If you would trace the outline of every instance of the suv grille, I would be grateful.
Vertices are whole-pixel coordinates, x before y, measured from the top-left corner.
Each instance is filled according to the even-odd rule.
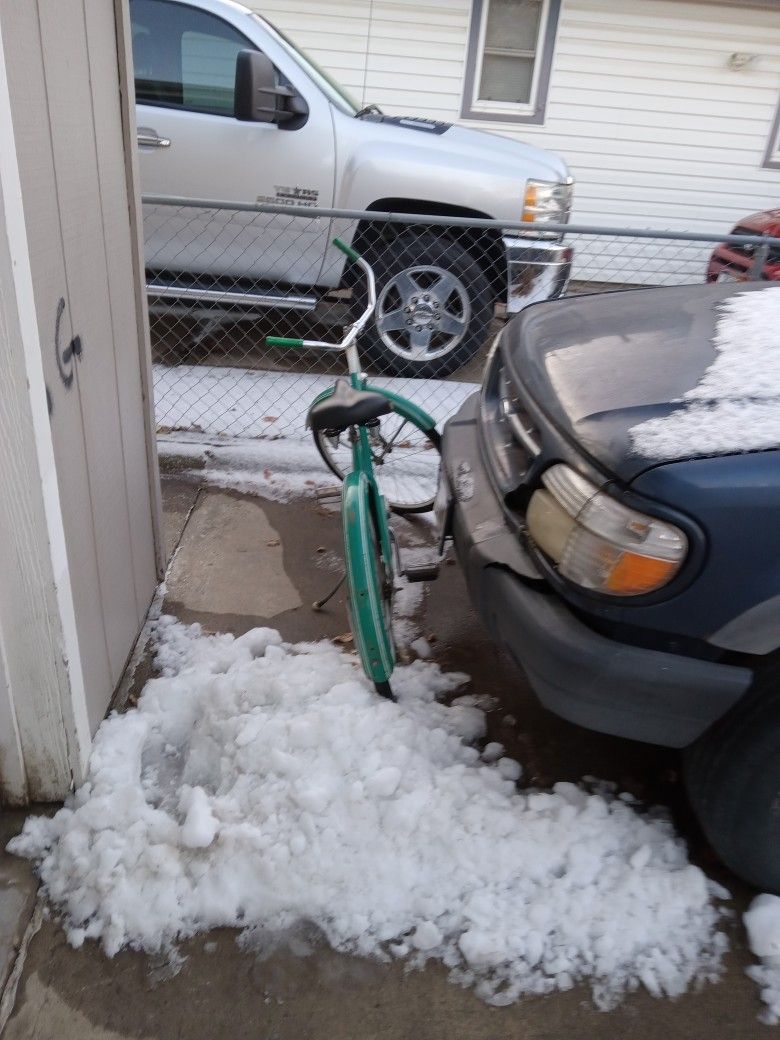
[[[500,380],[500,405],[501,411],[507,422],[514,438],[522,448],[529,461],[541,452],[538,432],[526,410],[515,391],[505,371],[502,370]]]
[[[752,258],[760,245],[756,243],[730,243],[726,246],[731,251],[747,258]],[[780,263],[780,247],[776,246],[771,246],[768,253],[767,260],[768,263]],[[751,229],[737,225],[733,230],[732,234],[737,235],[747,235],[756,236],[757,232]]]
[[[505,495],[519,488],[523,484],[532,459],[540,453],[540,437],[521,401],[517,389],[510,380],[504,367],[497,339],[489,357],[482,389],[480,408],[480,422],[489,465],[494,481],[501,493]]]

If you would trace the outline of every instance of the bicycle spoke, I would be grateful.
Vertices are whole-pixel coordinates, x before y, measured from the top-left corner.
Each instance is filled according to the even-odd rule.
[[[369,429],[369,439],[377,482],[381,492],[392,508],[404,510],[423,510],[429,508],[437,490],[439,463],[438,452],[425,433],[407,418],[396,413],[380,418],[380,424]],[[336,450],[331,450],[331,439],[320,438],[320,442],[341,477],[351,468],[351,446],[342,439]]]
[[[404,419],[393,436],[391,437],[389,441],[386,441],[386,446],[391,447],[396,442],[398,437],[400,433],[409,423],[408,419]]]

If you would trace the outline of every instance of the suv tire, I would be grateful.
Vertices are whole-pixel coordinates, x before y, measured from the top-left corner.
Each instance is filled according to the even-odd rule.
[[[493,314],[494,296],[489,281],[480,264],[465,248],[448,238],[430,233],[405,233],[392,240],[374,242],[365,254],[374,269],[377,288],[377,309],[359,344],[377,373],[422,378],[446,376],[463,367],[484,346]]]
[[[780,716],[780,668],[772,666],[759,673],[749,695],[684,752],[685,782],[690,802],[710,844],[721,860],[742,879],[764,891],[780,893]]]

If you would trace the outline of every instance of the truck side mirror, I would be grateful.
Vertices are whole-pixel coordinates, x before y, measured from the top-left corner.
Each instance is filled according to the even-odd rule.
[[[266,55],[259,51],[246,49],[238,53],[236,63],[234,106],[235,118],[242,121],[265,122],[281,124],[294,120],[300,126],[308,114],[308,105],[291,87],[277,86],[277,75],[274,65]]]

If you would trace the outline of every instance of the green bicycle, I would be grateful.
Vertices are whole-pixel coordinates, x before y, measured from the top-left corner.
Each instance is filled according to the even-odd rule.
[[[329,467],[342,481],[341,503],[348,607],[354,642],[364,670],[382,696],[394,699],[389,680],[397,660],[392,628],[392,599],[396,574],[403,573],[410,582],[435,579],[439,565],[401,568],[398,548],[389,523],[389,510],[403,514],[431,510],[438,481],[439,437],[433,418],[412,402],[388,389],[368,384],[360,368],[357,339],[373,313],[376,302],[376,286],[372,268],[359,253],[337,238],[332,243],[364,271],[367,282],[367,305],[358,319],[346,328],[340,344],[310,340],[268,336],[268,345],[345,352],[350,379],[339,379],[316,397],[308,412],[307,425],[312,430],[318,450]]]

